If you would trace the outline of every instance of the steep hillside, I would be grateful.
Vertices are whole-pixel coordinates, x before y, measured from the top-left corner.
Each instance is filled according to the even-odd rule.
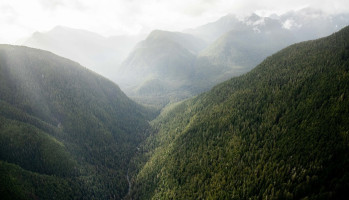
[[[120,84],[127,94],[134,98],[139,98],[143,99],[143,103],[147,103],[147,98],[150,98],[150,101],[160,101],[156,104],[166,105],[169,101],[173,100],[171,96],[176,99],[182,99],[188,97],[187,93],[191,92],[186,88],[190,87],[191,82],[191,78],[195,74],[194,65],[197,53],[205,47],[205,43],[201,40],[187,34],[176,32],[170,32],[155,30],[146,39],[138,44],[133,51],[123,63],[120,69],[120,74],[122,74]]]
[[[142,147],[143,156],[133,162],[138,166],[142,166],[133,180],[132,199],[346,199],[349,182],[349,115],[349,26],[339,32],[325,38],[293,45],[266,59],[251,72],[218,85],[210,91],[192,99],[179,104],[162,113],[153,123],[154,128],[158,130],[157,134],[152,135]],[[146,163],[142,165],[141,159],[146,159]]]
[[[137,43],[146,36],[120,36],[104,37],[95,33],[88,31],[58,26],[47,32],[36,32],[31,37],[24,41],[22,45],[50,51],[58,55],[71,59],[92,70],[114,81],[114,82],[118,81],[117,76],[117,70],[122,61],[126,58],[128,54]]]
[[[66,199],[79,198],[90,199],[94,198],[105,199],[111,198],[120,199],[127,193],[128,185],[126,177],[129,161],[136,151],[136,147],[146,138],[150,128],[147,122],[150,118],[151,113],[131,100],[112,82],[70,60],[60,57],[48,52],[19,46],[0,45],[0,189],[1,197],[5,199]]]

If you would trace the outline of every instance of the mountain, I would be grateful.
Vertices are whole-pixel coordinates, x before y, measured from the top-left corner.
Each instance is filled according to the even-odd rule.
[[[171,102],[176,102],[208,90],[215,85],[235,76],[246,73],[268,56],[287,46],[301,41],[318,38],[332,33],[349,24],[348,14],[329,15],[317,10],[306,8],[297,11],[293,11],[280,15],[275,14],[267,17],[254,14],[244,17],[240,17],[230,14],[214,22],[193,29],[187,30],[183,33],[156,30],[150,33],[144,41],[139,42],[144,36],[118,36],[106,38],[91,32],[63,27],[57,27],[47,33],[36,33],[23,44],[27,46],[48,50],[78,62],[92,70],[114,81],[134,100],[140,103],[161,108]]]
[[[242,26],[238,29],[234,29],[226,33],[205,49],[199,54],[197,63],[199,67],[207,65],[212,69],[218,71],[218,73],[224,74],[229,73],[231,77],[244,73],[250,70],[268,56],[287,46],[292,44],[298,41],[292,32],[283,28],[281,23],[277,20],[269,18],[262,18],[256,15],[252,15],[249,19],[254,20],[253,25],[260,20],[262,20],[259,25],[254,25]],[[211,76],[212,72],[209,73]]]
[[[211,43],[217,39],[225,33],[229,32],[233,29],[244,26],[244,24],[240,19],[239,21],[238,17],[232,14],[228,14],[228,15],[222,17],[216,21],[200,26],[196,28],[185,30],[183,31],[186,33],[194,35],[206,41],[206,42]]]
[[[233,78],[194,98],[167,108],[152,124],[157,133],[150,136],[140,148],[141,154],[134,161],[137,170],[133,170],[133,180],[131,196],[134,199],[299,199],[346,199],[349,182],[349,125],[348,121],[349,105],[349,26],[325,38],[296,44],[282,50],[266,59],[249,73]]]
[[[145,139],[149,133],[150,129],[148,122],[153,115],[151,111],[133,102],[112,82],[70,60],[55,55],[49,52],[20,46],[0,45],[0,189],[1,199],[121,199],[128,192],[127,172],[130,159],[137,150],[139,143]]]
[[[50,51],[56,54],[70,59],[76,61],[94,71],[104,76],[109,78],[115,82],[117,79],[116,74],[118,67],[132,49],[136,43],[143,39],[145,36],[112,36],[107,38],[92,32],[60,26],[58,26],[49,31],[41,33],[39,32],[34,33],[31,37],[22,43],[22,45],[45,50]]]
[[[245,73],[249,71],[268,56],[287,46],[298,42],[326,36],[349,24],[348,15],[344,14],[340,14],[332,16],[317,10],[306,8],[301,10],[289,12],[280,16],[274,15],[267,17],[263,17],[256,14],[240,19],[233,15],[228,15],[213,23],[208,24],[190,32],[199,37],[205,37],[200,33],[205,34],[212,33],[207,31],[212,29],[218,32],[215,36],[221,35],[220,37],[199,53],[196,66],[204,70],[197,70],[203,72],[199,76],[209,80],[214,83],[218,83],[231,77]]]
[[[290,11],[281,15],[275,14],[268,16],[259,16],[258,14],[254,13],[244,16],[238,16],[231,14],[224,16],[213,22],[192,29],[184,30],[185,33],[189,33],[206,41],[210,44],[229,31],[237,31],[249,27],[258,31],[259,27],[262,25],[264,26],[266,20],[274,20],[283,25],[281,27],[292,31],[298,39],[298,41],[303,41],[323,37],[341,29],[342,28],[348,25],[348,13],[336,14],[328,14],[322,11],[308,7],[294,11]]]
[[[325,36],[337,31],[341,29],[349,24],[349,13],[333,14],[327,14],[322,11],[311,8],[306,8],[296,11],[291,11],[279,16],[273,16],[282,22],[284,28],[292,31],[299,41],[309,40]]]
[[[289,12],[282,15],[273,15],[266,17],[253,14],[243,18],[230,14],[216,21],[197,28],[185,31],[187,34],[177,32],[157,31],[152,32],[145,41],[140,42],[134,50],[122,64],[119,80],[120,85],[129,96],[138,102],[149,105],[156,106],[160,108],[169,103],[178,101],[198,94],[211,88],[215,85],[236,76],[246,73],[268,56],[294,43],[325,36],[338,30],[349,23],[347,14],[329,15],[317,10],[306,8],[296,11]]]
[[[184,33],[155,30],[149,34],[146,40],[140,42],[129,55],[120,68],[121,80],[120,85],[128,95],[134,98],[141,98],[144,104],[146,103],[148,96],[150,102],[154,101],[154,96],[158,100],[160,100],[159,104],[165,105],[171,100],[171,96],[179,99],[188,98],[190,91],[186,88],[190,87],[191,82],[191,78],[195,72],[194,69],[196,54],[206,46],[205,42],[190,35]]]

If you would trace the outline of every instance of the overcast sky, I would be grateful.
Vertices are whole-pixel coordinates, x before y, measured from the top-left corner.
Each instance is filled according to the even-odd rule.
[[[336,13],[349,12],[349,0],[0,0],[0,43],[12,43],[37,31],[47,31],[58,25],[87,30],[98,33],[105,36],[127,34],[136,34],[141,32],[145,33],[154,29],[160,29],[177,31],[198,26],[217,19],[229,13],[233,13],[239,15],[245,15],[256,11],[260,14],[267,14],[274,12],[280,14],[290,10],[295,10],[307,7],[312,7],[324,10],[329,13]]]

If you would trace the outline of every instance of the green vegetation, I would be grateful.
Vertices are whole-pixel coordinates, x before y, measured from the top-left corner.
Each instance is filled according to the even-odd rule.
[[[345,199],[349,185],[349,31],[348,27],[326,38],[293,45],[269,57],[249,73],[222,83],[211,90],[187,101],[179,102],[166,107],[158,117],[150,123],[157,113],[133,102],[113,83],[71,61],[44,51],[23,47],[0,45],[0,199],[202,199]],[[195,75],[188,83],[179,86],[170,81],[156,78],[147,79],[143,86],[136,87],[137,92],[145,94],[152,92],[167,91],[168,87],[177,88],[185,87],[189,95],[216,81],[207,79],[202,80]],[[169,39],[173,40],[171,51],[188,55],[188,47],[178,46],[178,38],[173,35]],[[153,36],[157,39],[162,32],[155,32]],[[166,52],[158,52],[160,57],[167,56]],[[182,71],[173,71],[174,75]]]
[[[0,160],[0,193],[2,199],[45,199],[75,199],[83,197],[88,197],[86,188],[82,188],[85,184],[77,179],[71,178],[64,178],[60,177],[41,174],[25,170],[17,165],[8,163]]]
[[[63,199],[80,198],[93,199],[120,199],[127,194],[128,186],[126,176],[130,159],[136,153],[136,148],[149,134],[150,128],[147,121],[153,118],[155,113],[133,102],[112,82],[92,72],[69,60],[57,56],[51,53],[24,47],[0,45],[0,143],[1,197],[7,199],[51,199],[56,198]]]
[[[300,43],[289,47],[266,59],[251,72],[218,85],[208,92],[174,106],[159,116],[152,125],[158,132],[149,137],[140,149],[143,153],[134,158],[133,185],[131,195],[133,199],[346,199],[349,186],[349,68],[349,26],[341,31],[322,39]]]
[[[78,166],[65,149],[64,145],[53,137],[38,129],[28,124],[6,119],[0,116],[0,128],[1,132],[0,139],[0,150],[2,159],[12,163],[15,163],[25,169],[45,174],[54,174],[58,176],[73,176],[78,173],[77,170]]]

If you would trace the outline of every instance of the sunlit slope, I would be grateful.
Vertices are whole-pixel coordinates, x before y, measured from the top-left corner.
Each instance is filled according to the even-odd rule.
[[[1,193],[9,199],[13,194],[17,197],[48,199],[55,198],[65,199],[70,198],[114,198],[119,199],[127,193],[128,185],[126,178],[129,159],[133,156],[137,146],[147,135],[149,127],[147,122],[150,116],[150,112],[132,101],[112,82],[76,63],[48,52],[24,47],[0,45],[0,127]],[[47,183],[44,190],[39,186],[38,181]]]
[[[347,27],[339,32],[325,38],[293,45],[269,57],[249,73],[225,82],[215,87],[210,91],[190,100],[186,101],[163,113],[152,123],[154,127],[159,133],[151,136],[143,146],[144,158],[148,159],[135,178],[132,194],[133,199],[303,199],[345,199],[349,182],[349,115],[349,28]]]

